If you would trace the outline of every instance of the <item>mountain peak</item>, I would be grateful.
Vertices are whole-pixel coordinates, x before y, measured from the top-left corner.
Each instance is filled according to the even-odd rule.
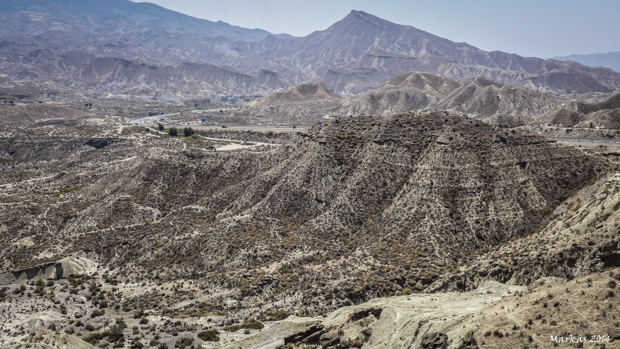
[[[360,20],[380,28],[384,28],[395,25],[394,23],[388,21],[368,13],[363,11],[352,10],[344,19],[339,22],[342,23],[346,23],[346,24],[355,22]]]

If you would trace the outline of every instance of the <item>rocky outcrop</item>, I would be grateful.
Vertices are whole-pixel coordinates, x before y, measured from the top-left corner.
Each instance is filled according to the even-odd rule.
[[[92,274],[96,268],[97,263],[89,259],[81,257],[63,259],[57,262],[35,266],[25,269],[0,273],[0,286],[23,283],[32,281],[36,281],[40,279],[47,280],[53,280],[67,277],[71,275],[85,275]]]
[[[435,332],[431,332],[433,333],[428,333],[423,337],[419,348],[422,349],[446,349],[448,346],[448,338],[446,334]]]
[[[23,283],[32,280],[45,279],[43,280],[51,279],[55,279],[62,276],[62,267],[58,264],[45,264],[47,265],[34,266],[27,269],[11,272],[11,271],[0,274],[0,285],[3,286],[15,283]]]
[[[587,339],[615,348],[620,340],[620,334],[609,321],[616,321],[608,310],[616,308],[617,286],[620,274],[612,273],[598,273],[569,281],[550,278],[539,279],[528,288],[488,282],[472,292],[413,295],[371,300],[367,303],[336,310],[319,323],[306,328],[321,332],[300,331],[295,334],[303,338],[311,338],[317,333],[324,333],[319,344],[309,344],[304,339],[283,344],[280,336],[278,348],[309,348],[318,345],[322,348],[402,348],[431,349],[446,348],[455,349],[508,348],[526,345],[542,347],[555,347],[554,343],[578,343]],[[383,310],[380,317],[375,317],[367,311],[370,307]],[[364,312],[367,317],[353,319],[352,314]],[[267,342],[255,342],[249,348],[260,348]],[[590,333],[582,335],[575,334],[582,330]],[[590,335],[591,331],[598,331],[599,335]],[[599,307],[592,306],[593,298]],[[278,342],[272,339],[271,344]]]
[[[441,99],[445,97],[455,90],[463,85],[464,83],[434,74],[422,72],[408,72],[394,77],[387,81],[384,85],[389,85],[397,87],[410,87],[415,88],[423,92],[427,95]]]
[[[476,334],[462,330],[462,323],[475,314],[485,313],[485,309],[491,304],[499,302],[505,297],[514,298],[513,294],[525,288],[489,283],[475,292],[463,293],[449,293],[430,295],[412,295],[373,300],[367,303],[336,310],[319,323],[314,323],[283,339],[284,343],[280,344],[279,349],[294,348],[305,348],[309,345],[318,345],[322,348],[406,348],[435,349],[458,348],[461,343],[463,348],[476,348]],[[253,348],[259,348],[258,342]]]
[[[349,98],[343,101],[342,106],[335,114],[340,115],[379,115],[386,116],[391,114],[421,110],[445,97],[458,87],[462,86],[462,83],[448,78],[433,74],[421,72],[408,72],[397,76],[389,80],[385,83],[367,92]]]
[[[248,104],[248,107],[266,107],[284,104],[324,100],[331,100],[336,101],[342,99],[342,97],[336,94],[330,89],[322,83],[313,83],[311,84],[305,84],[293,87],[284,91],[274,93],[263,98],[260,98]]]

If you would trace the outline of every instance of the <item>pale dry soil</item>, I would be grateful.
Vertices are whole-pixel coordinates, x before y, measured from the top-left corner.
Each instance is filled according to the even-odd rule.
[[[2,314],[13,313],[13,319],[5,320],[0,330],[5,328],[1,346],[9,348],[95,348],[82,340],[90,332],[74,325],[76,318],[94,326],[101,332],[110,320],[122,317],[129,326],[125,332],[127,348],[134,333],[147,348],[155,334],[159,334],[159,341],[172,349],[178,338],[190,337],[204,348],[248,348],[262,349],[284,347],[285,339],[312,325],[322,325],[325,333],[337,333],[341,344],[358,342],[365,348],[423,348],[422,341],[428,334],[439,333],[447,335],[446,348],[462,348],[462,343],[474,337],[478,348],[551,348],[555,347],[620,348],[618,300],[616,293],[620,275],[616,269],[568,281],[556,278],[541,278],[527,287],[503,284],[491,281],[470,292],[451,292],[435,294],[419,294],[375,299],[362,304],[341,308],[323,317],[316,318],[291,316],[281,321],[267,322],[262,330],[251,330],[249,334],[222,331],[222,323],[230,317],[177,318],[147,315],[148,325],[138,324],[139,320],[125,313],[108,309],[103,317],[88,320],[88,309],[82,315],[79,310],[91,307],[92,303],[82,296],[72,296],[59,290],[55,294],[55,299],[68,306],[69,314],[63,315],[54,308],[53,297],[31,297],[14,299],[2,307]],[[220,341],[216,342],[202,342],[195,334],[205,328],[218,329]],[[581,337],[590,340],[581,347],[577,344],[555,343],[571,336],[575,338]],[[296,343],[290,343],[287,347],[306,348],[324,348],[318,342],[303,343],[303,339]],[[182,324],[181,334],[166,333],[170,323]],[[70,335],[64,331],[72,327],[78,332]],[[61,281],[54,287],[62,289],[65,283]],[[51,324],[55,325],[56,330],[48,330]],[[379,314],[371,313],[379,308]]]

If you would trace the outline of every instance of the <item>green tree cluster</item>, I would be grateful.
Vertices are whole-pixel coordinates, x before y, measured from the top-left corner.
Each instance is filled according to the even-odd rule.
[[[188,137],[194,134],[194,130],[190,127],[186,127],[185,129],[184,127],[183,133],[184,131],[184,136],[187,137]]]

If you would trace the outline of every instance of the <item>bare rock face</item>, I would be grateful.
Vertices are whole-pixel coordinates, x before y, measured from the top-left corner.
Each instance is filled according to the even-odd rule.
[[[490,305],[500,303],[504,297],[514,298],[513,294],[524,290],[524,287],[508,286],[495,283],[490,283],[473,292],[401,296],[374,300],[367,303],[338,309],[330,314],[319,323],[315,323],[296,333],[294,340],[287,336],[278,348],[306,348],[306,344],[320,344],[322,348],[412,348],[433,349],[458,348],[462,344],[461,348],[476,348],[476,337],[482,337],[479,333],[463,331],[462,323],[471,317],[483,314]],[[307,340],[318,333],[322,333],[319,343]],[[260,348],[258,342],[253,348]],[[478,323],[471,323],[472,328]]]
[[[463,338],[462,342],[458,348],[459,349],[479,349],[479,347],[473,331],[469,333]]]
[[[620,335],[616,329],[617,320],[613,311],[617,304],[617,297],[619,274],[613,271],[602,273],[597,273],[570,281],[543,277],[526,288],[490,282],[483,285],[476,291],[456,293],[451,292],[434,294],[403,296],[379,299],[355,306],[341,308],[328,315],[316,328],[324,325],[321,348],[444,348],[458,349],[503,348],[519,347],[525,343],[533,347],[554,347],[558,345],[592,341],[613,349],[619,346]],[[266,344],[281,343],[277,348],[307,348],[312,347],[303,341],[283,343],[282,337],[271,337],[270,341],[256,342],[246,348],[261,348]],[[382,309],[381,316],[375,316],[371,313],[366,317],[353,319],[352,315],[363,312],[371,307]],[[594,301],[599,309],[592,305]],[[282,325],[275,323],[275,328]]]
[[[0,286],[18,283],[22,283],[26,281],[42,279],[45,280],[51,279],[55,279],[61,276],[60,268],[55,264],[49,264],[47,265],[35,266],[27,269],[0,273]]]
[[[337,330],[335,329],[323,334],[322,334],[319,341],[321,345],[321,346],[326,347],[335,346],[333,345],[339,344],[340,340],[339,334]]]
[[[423,337],[419,349],[446,349],[448,345],[448,336],[442,333],[432,332],[434,333],[428,333]]]
[[[284,344],[292,343],[303,342],[302,341],[306,343],[311,342],[317,342],[319,338],[324,338],[322,335],[326,333],[323,330],[324,326],[316,323],[315,324],[311,324],[307,326],[301,330],[289,336],[284,338]]]
[[[433,74],[421,72],[408,72],[397,76],[389,80],[385,83],[367,92],[349,98],[344,101],[342,107],[334,114],[341,115],[381,115],[386,116],[391,114],[421,110],[445,97],[454,90],[462,85],[463,83]]]
[[[52,280],[61,278],[65,278],[72,275],[92,275],[96,269],[97,263],[85,257],[76,257],[72,258],[66,258],[54,263],[45,264],[31,267],[26,269],[11,271],[0,273],[0,286],[30,282],[34,282],[40,280]]]

